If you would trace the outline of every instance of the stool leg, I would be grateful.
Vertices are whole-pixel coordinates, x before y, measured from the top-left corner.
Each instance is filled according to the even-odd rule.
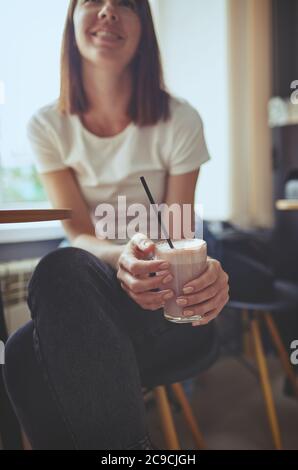
[[[190,429],[198,449],[207,449],[201,432],[199,428],[188,400],[183,389],[182,385],[180,383],[176,383],[171,385],[171,386],[178,401],[182,408],[187,424]]]
[[[267,413],[275,447],[277,450],[281,450],[282,448],[280,431],[277,416],[270,383],[268,369],[266,360],[261,340],[261,336],[258,321],[255,317],[251,322],[251,330],[254,343],[256,356],[260,377],[263,393],[267,410]]]
[[[243,335],[243,348],[244,354],[247,360],[253,359],[253,349],[252,340],[249,329],[250,323],[250,318],[249,313],[247,309],[243,309],[242,312]]]
[[[166,391],[164,386],[158,386],[154,388],[154,392],[158,407],[162,426],[167,448],[167,450],[181,450],[178,439],[175,427],[173,418],[167,396]]]
[[[22,436],[23,450],[32,450],[31,444],[30,443],[24,431],[22,429],[21,432]]]
[[[271,336],[279,355],[282,366],[292,385],[295,393],[298,398],[298,383],[296,375],[293,370],[290,363],[289,357],[282,341],[275,323],[273,319],[271,314],[269,312],[265,314],[265,318],[266,324]]]

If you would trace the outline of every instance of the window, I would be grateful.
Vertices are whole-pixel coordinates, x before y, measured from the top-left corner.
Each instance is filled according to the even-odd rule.
[[[227,4],[226,0],[188,0],[184,2],[180,0],[156,0],[154,4],[158,35],[161,48],[166,81],[170,91],[179,96],[186,99],[197,108],[203,119],[207,143],[212,159],[208,164],[203,166],[199,181],[197,192],[197,201],[204,204],[204,219],[215,219],[228,220],[230,215],[229,166],[229,104],[228,91],[229,83],[227,65],[228,51]]]
[[[33,156],[26,135],[26,125],[31,115],[40,107],[56,99],[59,92],[59,72],[60,52],[63,28],[69,0],[52,0],[48,2],[42,2],[35,0],[18,1],[17,3],[0,0],[0,205],[5,206],[10,203],[35,202],[47,200],[33,165]]]

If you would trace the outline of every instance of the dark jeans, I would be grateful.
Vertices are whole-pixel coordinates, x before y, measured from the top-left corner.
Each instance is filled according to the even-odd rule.
[[[37,267],[30,282],[28,302],[34,324],[34,350],[42,375],[57,411],[67,430],[68,436],[65,448],[82,449],[128,449],[138,445],[148,434],[142,388],[171,383],[193,377],[213,363],[217,355],[217,343],[214,322],[206,326],[193,328],[191,324],[177,325],[164,319],[162,310],[154,311],[144,310],[128,297],[119,284],[115,270],[86,251],[74,248],[61,248],[44,257]],[[52,435],[55,431],[49,424],[41,422],[38,412],[31,411],[23,425],[34,448],[39,448],[39,433]],[[14,404],[19,416],[26,416],[26,410],[18,410],[18,403]],[[59,442],[59,448],[63,448],[63,443]],[[41,395],[38,400],[44,400]]]
[[[22,448],[21,437],[19,426],[6,392],[4,380],[2,373],[3,366],[0,365],[0,430],[0,436],[2,445],[5,450],[9,450],[13,449],[18,450]],[[0,341],[7,342],[7,331],[6,327],[1,295],[1,289],[0,292]]]

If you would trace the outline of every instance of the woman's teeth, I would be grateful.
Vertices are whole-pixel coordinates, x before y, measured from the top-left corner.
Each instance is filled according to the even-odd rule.
[[[93,36],[98,37],[106,38],[111,39],[120,39],[122,38],[118,35],[114,33],[105,31],[98,31],[100,32],[92,33]]]

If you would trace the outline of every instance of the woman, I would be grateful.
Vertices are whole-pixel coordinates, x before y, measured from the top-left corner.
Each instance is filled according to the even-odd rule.
[[[139,232],[128,242],[98,239],[94,232],[94,210],[99,203],[108,202],[115,206],[119,194],[126,196],[128,204],[137,202],[149,206],[139,179],[140,174],[145,176],[158,203],[192,204],[200,165],[210,158],[205,145],[202,123],[198,114],[188,103],[171,96],[164,90],[158,48],[148,0],[71,0],[64,35],[62,55],[61,93],[58,101],[39,110],[30,121],[28,130],[42,180],[53,206],[73,208],[73,218],[63,224],[72,247],[60,249],[46,256],[37,267],[29,285],[29,303],[34,323],[34,347],[48,387],[69,437],[64,447],[78,449],[143,449],[150,448],[141,386],[152,386],[164,383],[169,368],[176,369],[175,381],[185,379],[182,366],[209,357],[215,340],[212,322],[228,301],[228,278],[217,261],[209,258],[207,268],[203,275],[189,283],[185,294],[177,302],[184,306],[185,315],[201,315],[200,323],[178,325],[164,320],[162,308],[166,299],[174,295],[166,286],[171,278],[169,266],[162,266],[160,261],[146,259],[154,250],[154,242]],[[39,435],[48,431],[52,443],[55,430],[44,424],[26,422],[22,410],[23,423],[34,448],[39,448]],[[155,271],[161,275],[151,277]]]

